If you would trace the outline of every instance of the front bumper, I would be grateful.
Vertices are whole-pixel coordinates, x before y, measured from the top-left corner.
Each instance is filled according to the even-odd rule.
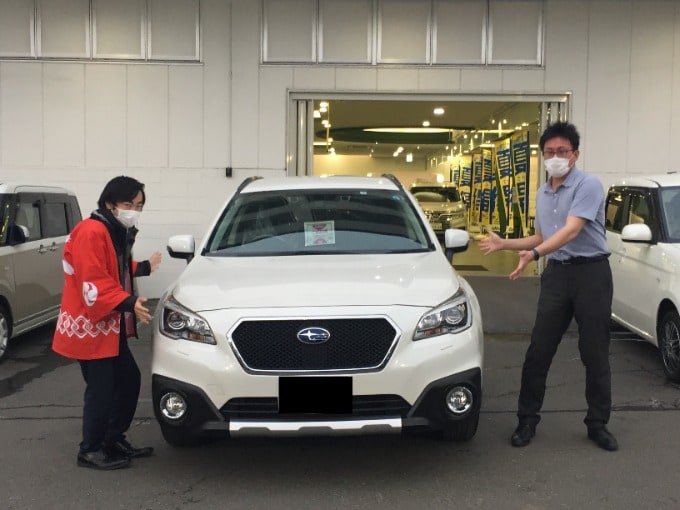
[[[481,368],[474,368],[430,382],[412,405],[397,395],[355,395],[352,400],[351,412],[340,414],[290,414],[278,413],[278,397],[255,397],[231,399],[219,410],[201,389],[189,383],[154,374],[152,378],[152,388],[154,413],[163,426],[180,428],[193,435],[221,433],[236,437],[240,436],[289,435],[318,435],[386,433],[397,433],[407,429],[442,429],[450,422],[464,419],[479,411],[482,397]],[[448,410],[445,403],[445,396],[452,387],[466,387],[473,395],[473,405],[463,414],[455,415]],[[161,413],[160,399],[169,392],[180,393],[187,403],[187,413],[179,420],[170,420]]]

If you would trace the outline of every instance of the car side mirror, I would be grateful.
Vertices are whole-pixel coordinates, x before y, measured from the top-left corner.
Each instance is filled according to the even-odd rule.
[[[459,229],[447,229],[444,234],[445,256],[451,262],[454,254],[466,251],[469,245],[470,237],[467,231]]]
[[[193,235],[177,235],[169,238],[167,248],[169,255],[173,258],[177,258],[186,260],[187,264],[194,258],[195,248],[195,241]]]
[[[22,244],[26,242],[30,235],[28,228],[22,225],[15,224],[10,227],[9,232],[8,240],[10,245],[15,245]]]
[[[653,235],[649,226],[643,223],[627,224],[622,230],[622,240],[626,242],[641,243],[652,243]]]

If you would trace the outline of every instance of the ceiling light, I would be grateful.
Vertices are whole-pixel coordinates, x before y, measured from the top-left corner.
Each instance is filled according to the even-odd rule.
[[[437,115],[443,115],[445,110],[441,107],[436,107],[433,111],[434,114]]]
[[[411,163],[409,162],[413,162],[413,154],[411,153],[407,153],[406,156],[406,162]]]
[[[320,112],[322,113],[326,113],[328,111],[327,107],[321,106],[319,109]]]
[[[426,120],[422,122],[422,124],[424,127],[428,127],[430,126],[430,122]]]
[[[401,146],[400,145],[397,149],[397,153],[399,153],[403,152],[404,148]]]
[[[323,108],[327,108],[329,105],[330,104],[326,101],[321,101],[319,104],[319,106]]]
[[[321,112],[318,110],[314,110],[313,113],[314,118],[320,118],[321,116]]]
[[[373,132],[390,133],[438,133],[449,132],[450,130],[445,128],[427,127],[387,127],[383,128],[364,128],[363,131]]]

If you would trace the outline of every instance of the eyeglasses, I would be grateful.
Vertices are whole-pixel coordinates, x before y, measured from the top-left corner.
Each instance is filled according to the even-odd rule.
[[[559,158],[563,158],[565,157],[570,153],[574,152],[574,150],[570,149],[558,149],[557,151],[549,150],[545,150],[541,153],[545,159],[549,159],[555,156],[556,154]]]

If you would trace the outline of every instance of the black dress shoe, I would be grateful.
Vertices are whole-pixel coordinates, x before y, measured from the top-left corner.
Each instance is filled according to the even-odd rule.
[[[105,447],[106,451],[113,455],[118,455],[130,459],[135,458],[148,457],[153,454],[153,447],[134,448],[126,439],[122,439],[114,443],[108,443]]]
[[[104,470],[111,470],[125,468],[129,467],[131,463],[129,458],[109,454],[107,451],[102,449],[94,452],[78,452],[77,461],[78,466]]]
[[[528,445],[531,441],[531,440],[535,435],[535,427],[527,424],[519,424],[515,430],[511,437],[511,444],[516,447],[522,447]]]
[[[596,428],[592,428],[588,430],[588,437],[593,441],[601,448],[608,451],[615,451],[618,449],[618,445],[617,441],[613,435],[604,427],[598,427]]]

